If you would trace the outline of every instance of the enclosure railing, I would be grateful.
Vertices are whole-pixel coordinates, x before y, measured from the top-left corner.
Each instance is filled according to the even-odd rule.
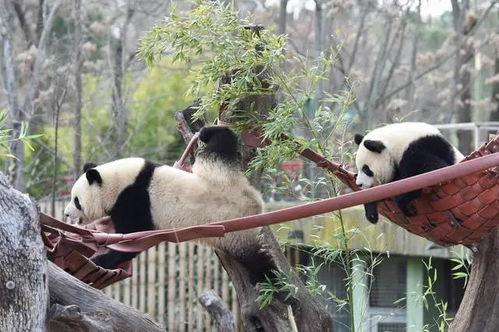
[[[471,131],[473,135],[473,146],[476,147],[480,146],[480,144],[488,140],[488,135],[486,134],[490,132],[497,133],[499,130],[499,121],[491,121],[487,122],[473,122],[461,123],[439,124],[435,124],[434,126],[443,131],[449,130],[462,131]]]

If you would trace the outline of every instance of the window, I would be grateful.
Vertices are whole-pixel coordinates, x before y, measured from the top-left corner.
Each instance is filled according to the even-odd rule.
[[[406,304],[405,298],[406,294],[406,262],[404,258],[398,257],[393,257],[389,258],[386,258],[374,269],[371,292],[369,298],[369,303],[371,307],[404,307]]]
[[[405,323],[378,323],[377,328],[377,332],[406,332],[407,328]]]

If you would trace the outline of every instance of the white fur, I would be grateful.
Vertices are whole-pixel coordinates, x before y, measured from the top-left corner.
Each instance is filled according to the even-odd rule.
[[[249,215],[262,213],[263,202],[260,195],[249,183],[242,171],[228,167],[224,164],[212,162],[199,158],[193,166],[193,174],[168,166],[160,166],[155,169],[149,189],[153,222],[159,229],[172,229],[202,224]],[[110,210],[125,187],[133,183],[145,162],[143,158],[128,158],[118,160],[96,167],[103,180],[102,188],[95,184],[89,185],[84,173],[73,186],[70,202],[64,212],[72,218],[82,218],[88,222],[104,216]],[[206,242],[213,246],[224,249],[236,248],[256,240],[258,228],[226,235],[223,239],[207,239]],[[78,210],[74,204],[75,195],[79,198],[83,211]]]
[[[373,130],[366,135],[358,148],[356,156],[356,165],[358,172],[356,184],[365,189],[374,186],[390,182],[394,177],[395,168],[393,166],[401,160],[403,154],[408,147],[410,143],[422,137],[432,135],[437,135],[442,136],[439,130],[435,126],[420,122],[407,122],[391,124]],[[372,152],[365,147],[363,143],[366,140],[374,140],[381,141],[387,148],[380,153]],[[368,165],[374,174],[374,177],[367,176],[362,170],[363,165]],[[464,157],[458,150],[454,148],[455,154],[455,163]]]

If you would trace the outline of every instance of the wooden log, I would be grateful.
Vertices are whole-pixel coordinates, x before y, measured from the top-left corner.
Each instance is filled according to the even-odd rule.
[[[0,331],[4,332],[17,331],[41,331],[45,330],[48,291],[47,284],[47,265],[43,243],[40,234],[40,227],[38,221],[38,213],[34,203],[25,195],[11,187],[4,175],[0,172]]]
[[[234,319],[232,314],[223,301],[214,290],[205,290],[199,297],[199,301],[202,306],[206,309],[210,316],[215,328],[216,332],[233,332],[235,329]]]
[[[499,330],[499,289],[498,285],[499,267],[499,230],[495,230],[485,239],[479,243],[473,255],[473,261],[471,271],[466,289],[465,294],[455,318],[450,328],[449,332],[459,332],[463,331],[476,332],[495,332]]]
[[[49,330],[54,332],[67,331],[131,331],[165,331],[158,324],[154,322],[145,314],[137,310],[112,299],[100,291],[93,288],[73,277],[49,261],[49,288],[50,292],[51,316],[49,319]]]

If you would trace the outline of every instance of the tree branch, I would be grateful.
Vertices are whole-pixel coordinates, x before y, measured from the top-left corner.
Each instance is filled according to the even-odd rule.
[[[223,301],[214,290],[205,290],[199,297],[199,301],[202,306],[207,310],[211,317],[215,328],[217,332],[230,332],[235,331],[235,325],[233,315],[227,307]]]
[[[121,331],[125,332],[144,331],[165,331],[158,324],[154,322],[145,314],[137,310],[112,299],[100,291],[93,288],[73,277],[49,261],[49,281],[50,301],[52,312],[51,319],[55,321],[51,323],[52,331],[61,331],[56,329],[60,324],[64,324],[68,326],[79,326],[81,331],[85,330],[83,327],[90,325],[95,327],[92,331]],[[108,329],[110,325],[113,329]]]

